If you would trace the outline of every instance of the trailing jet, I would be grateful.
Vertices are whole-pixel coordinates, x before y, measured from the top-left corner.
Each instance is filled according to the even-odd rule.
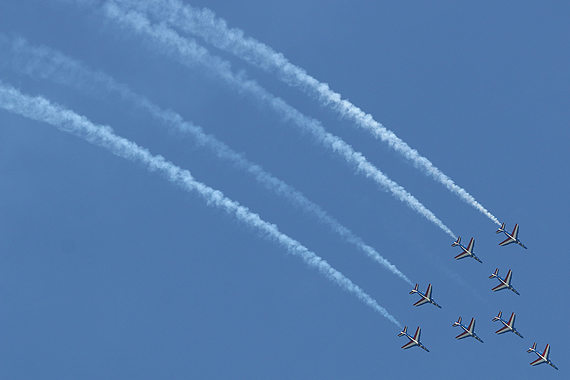
[[[461,315],[456,323],[455,322],[452,326],[454,327],[459,326],[465,331],[457,336],[456,335],[456,339],[462,339],[471,336],[473,337],[482,343],[484,342],[474,333],[475,320],[472,318],[470,323],[468,327],[467,327],[461,323],[462,319]]]
[[[414,337],[410,336],[407,332],[407,326],[405,326],[403,331],[398,334],[399,338],[400,337],[405,335],[410,341],[400,348],[405,349],[407,349],[414,346],[418,346],[425,350],[428,352],[430,351],[420,342],[420,335],[421,331],[420,327],[418,327],[414,336]]]
[[[500,334],[511,331],[513,332],[520,337],[523,338],[523,337],[514,327],[515,315],[514,311],[512,314],[508,322],[507,322],[501,318],[502,312],[500,311],[497,316],[493,318],[493,322],[498,320],[505,326],[496,331],[496,334]]]
[[[478,261],[478,262],[482,263],[482,262],[473,252],[474,242],[474,238],[471,238],[470,242],[466,248],[464,245],[459,241],[461,241],[461,237],[457,237],[459,238],[453,243],[452,242],[452,247],[456,246],[460,246],[463,250],[463,252],[455,257],[455,259],[461,259],[467,257],[471,257]]]
[[[533,366],[536,365],[543,363],[547,363],[548,364],[557,370],[559,369],[549,360],[549,354],[550,348],[549,344],[547,344],[543,353],[542,354],[538,351],[536,349],[536,342],[535,342],[532,347],[528,349],[527,353],[535,352],[539,357],[539,358],[529,364]]]
[[[502,223],[501,227],[496,231],[497,234],[501,232],[505,233],[505,234],[508,238],[499,244],[499,245],[504,246],[512,243],[516,243],[523,247],[523,248],[527,249],[527,248],[518,238],[518,234],[519,228],[518,224],[515,224],[512,234],[509,234],[505,229],[505,223]]]
[[[441,306],[436,303],[432,298],[431,295],[432,291],[432,287],[429,283],[427,288],[426,293],[422,293],[422,292],[418,290],[418,284],[416,284],[414,289],[411,290],[409,294],[411,294],[418,293],[422,298],[413,305],[415,306],[419,306],[429,302],[438,307],[441,308]]]
[[[499,269],[497,268],[493,274],[489,277],[490,279],[496,277],[500,282],[500,284],[493,288],[491,290],[496,291],[508,288],[508,289],[512,290],[515,294],[520,295],[512,286],[511,284],[512,272],[511,270],[508,271],[506,276],[503,280],[498,274]]]

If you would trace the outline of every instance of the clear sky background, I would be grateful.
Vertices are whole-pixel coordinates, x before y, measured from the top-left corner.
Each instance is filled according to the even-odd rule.
[[[258,185],[253,179],[194,143],[192,138],[167,131],[145,111],[115,95],[103,96],[23,73],[5,48],[0,54],[0,80],[29,95],[41,95],[72,110],[189,170],[198,179],[251,209],[318,254],[362,288],[409,330],[422,326],[422,342],[430,351],[399,348],[408,341],[397,336],[400,328],[275,244],[260,237],[255,230],[141,167],[48,125],[0,110],[0,377],[8,379],[277,379],[478,378],[494,376],[523,379],[566,378],[568,370],[568,230],[570,82],[569,4],[564,2],[487,1],[469,4],[453,2],[255,1],[185,1],[195,7],[207,7],[249,36],[270,46],[382,123],[460,184],[511,230],[519,222],[519,237],[529,250],[513,245],[500,248],[496,225],[372,136],[272,76],[198,39],[199,43],[308,116],[319,119],[328,131],[341,137],[394,180],[406,188],[463,240],[476,237],[475,252],[483,263],[471,259],[453,260],[460,250],[450,246],[453,239],[350,167],[264,106],[230,87],[201,67],[189,70],[104,16],[100,1],[88,7],[71,1],[1,1],[0,32],[8,40],[22,36],[33,46],[45,45],[109,75],[164,108],[174,110],[297,189],[362,238],[424,290],[431,282],[435,301],[443,307],[411,306],[420,298],[408,294],[412,287],[367,257],[309,216]],[[476,332],[484,341],[454,339],[462,330],[450,326],[459,316],[477,319]],[[487,278],[497,267],[503,277],[510,268],[520,297],[509,291],[491,292],[498,282]],[[501,309],[506,318],[514,311],[522,339],[513,334],[494,334],[503,325],[490,321]],[[547,365],[528,366],[537,356],[525,352],[535,341],[541,351],[548,342],[557,371]]]

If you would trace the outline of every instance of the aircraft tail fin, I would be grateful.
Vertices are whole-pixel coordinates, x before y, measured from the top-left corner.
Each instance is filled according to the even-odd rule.
[[[527,353],[535,352],[536,351],[536,347],[537,343],[535,342],[532,347],[527,350]]]
[[[409,293],[409,294],[413,294],[417,292],[418,292],[418,286],[419,286],[417,282],[415,286]]]
[[[405,326],[403,330],[404,331],[401,331],[398,335],[399,337],[403,336],[407,334],[407,326]]]
[[[502,223],[501,227],[496,231],[496,233],[500,233],[505,231],[505,223]]]
[[[502,311],[499,311],[499,312],[497,316],[493,318],[493,322],[494,321],[500,320],[502,315]]]
[[[461,236],[459,236],[457,240],[453,243],[452,244],[451,246],[453,247],[459,245],[460,245],[461,240]]]
[[[490,279],[494,278],[498,276],[499,269],[497,267],[495,271],[491,276],[489,276]]]

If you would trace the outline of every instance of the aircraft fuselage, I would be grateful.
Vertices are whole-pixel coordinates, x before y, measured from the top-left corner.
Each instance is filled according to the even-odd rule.
[[[458,326],[460,327],[468,334],[472,337],[483,343],[483,342],[475,333],[470,331],[468,327],[460,323],[459,323],[454,326]]]
[[[528,352],[533,352],[537,354],[538,355],[540,359],[542,359],[544,363],[548,364],[557,370],[559,369],[551,362],[551,361],[538,351],[534,349],[531,351]],[[538,363],[541,364],[543,363]]]
[[[440,308],[442,307],[436,303],[433,299],[426,296],[427,295],[419,291],[416,292],[424,299],[428,302],[429,302],[434,305]]]
[[[428,352],[430,351],[418,340],[415,340],[414,337],[413,337],[408,334],[406,334],[407,339],[408,338],[415,343],[415,344]]]
[[[501,318],[498,320],[508,329],[512,332],[516,334],[517,335],[522,338],[522,335],[518,332],[514,326],[510,326],[509,323]]]
[[[482,263],[480,259],[473,253],[472,248],[471,250],[467,247],[462,244],[463,243],[457,242],[456,245],[457,245],[462,249],[464,253],[478,261]]]
[[[517,294],[519,294],[512,286],[510,283],[508,283],[502,278],[498,276],[496,276],[502,284],[512,291]]]
[[[412,336],[406,332],[407,327],[405,327],[403,331],[399,334],[398,335],[400,336],[404,336],[409,339],[409,342],[405,344],[405,345],[401,347],[404,349],[410,348],[414,346],[417,346],[423,349],[428,352],[430,351],[420,342],[420,326],[416,331],[416,335]]]
[[[431,288],[432,290],[431,284],[429,284],[426,292],[425,293],[420,291],[418,287],[419,287],[417,283],[410,293],[411,294],[418,293],[421,297],[420,301],[416,302],[413,306],[420,306],[428,302],[439,308],[441,308],[441,306],[436,303],[431,296]]]
[[[513,235],[512,235],[505,230],[503,229],[500,231],[503,232],[507,237],[511,239],[516,243],[522,247],[526,249],[528,248],[517,238],[513,237]]]

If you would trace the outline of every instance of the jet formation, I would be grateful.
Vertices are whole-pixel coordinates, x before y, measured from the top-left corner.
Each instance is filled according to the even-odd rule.
[[[510,289],[514,294],[520,295],[511,284],[512,276],[512,270],[509,269],[505,277],[503,278],[499,276],[499,268],[496,268],[495,272],[488,277],[491,279],[495,278],[499,280],[499,284],[491,289],[495,292],[504,289]],[[461,315],[458,320],[452,324],[453,327],[460,327],[464,331],[454,338],[460,340],[471,336],[483,344],[483,340],[474,332],[475,324],[475,318],[472,318],[468,326],[463,324]],[[499,321],[504,325],[494,333],[501,334],[508,332],[512,332],[521,338],[524,337],[514,328],[515,314],[513,311],[508,321],[502,318],[502,313],[500,310],[498,315],[492,319],[493,322]],[[420,300],[414,303],[414,307],[429,303],[440,308],[442,307],[432,299],[432,285],[429,283],[425,294],[419,290],[419,284],[416,283],[415,287],[410,291],[410,295],[416,293],[420,295]],[[515,243],[526,249],[528,248],[518,239],[519,225],[515,224],[513,232],[509,233],[505,228],[505,222],[501,226],[495,233],[504,233],[508,238],[498,245],[504,246]],[[459,246],[463,251],[454,258],[458,260],[468,257],[471,257],[481,263],[483,262],[473,253],[474,243],[474,238],[471,239],[467,247],[461,244],[461,237],[458,237],[456,241],[452,243],[452,247]],[[410,340],[401,349],[407,349],[416,346],[418,346],[428,352],[430,351],[420,342],[420,335],[421,329],[418,327],[413,337],[407,333],[407,325],[397,336],[405,336]],[[529,364],[533,366],[543,363],[546,363],[558,370],[558,369],[549,359],[550,346],[547,344],[543,354],[536,350],[536,343],[527,351],[528,353],[535,352],[539,358]]]

